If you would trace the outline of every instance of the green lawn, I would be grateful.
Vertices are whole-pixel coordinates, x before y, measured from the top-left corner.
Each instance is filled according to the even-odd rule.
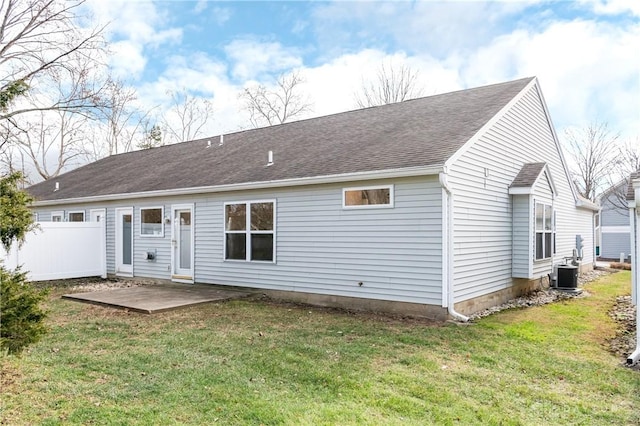
[[[280,305],[258,300],[243,300],[148,316],[60,300],[61,289],[53,294],[48,306],[50,333],[20,358],[2,358],[2,421],[8,424],[290,424],[464,424],[640,424],[640,371],[620,367],[623,361],[607,353],[604,340],[614,335],[615,325],[606,313],[617,295],[630,292],[630,272],[619,272],[586,286],[592,296],[529,309],[506,311],[468,325],[434,325],[415,320],[403,320],[305,307]]]

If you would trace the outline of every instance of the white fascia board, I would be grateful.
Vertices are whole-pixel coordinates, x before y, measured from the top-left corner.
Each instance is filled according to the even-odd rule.
[[[508,191],[509,195],[531,195],[533,192],[533,187],[528,186],[526,187],[510,187]]]
[[[424,166],[376,171],[360,172],[353,173],[281,180],[210,186],[172,189],[130,193],[111,194],[105,195],[54,200],[37,201],[32,204],[33,207],[39,207],[57,205],[81,203],[87,203],[168,196],[173,196],[237,191],[276,188],[336,183],[356,181],[435,175],[439,174],[443,169],[443,165],[434,165],[432,166]]]
[[[583,200],[578,198],[576,202],[576,207],[580,208],[594,211],[598,212],[602,209],[599,205],[594,203],[587,200]]]

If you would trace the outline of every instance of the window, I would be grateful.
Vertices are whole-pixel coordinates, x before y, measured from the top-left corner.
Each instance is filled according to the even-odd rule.
[[[140,235],[150,237],[163,237],[163,207],[155,207],[151,208],[140,208]]]
[[[52,212],[51,217],[51,221],[54,222],[63,222],[64,212],[60,211],[55,211],[57,212]]]
[[[539,260],[551,258],[552,254],[555,253],[555,213],[551,205],[540,203],[535,203],[535,259]]]
[[[32,212],[32,219],[34,222],[38,222],[38,213],[36,212]]]
[[[353,188],[347,188],[343,189],[343,208],[364,208],[387,207],[393,207],[393,185],[386,186]]]
[[[69,212],[68,215],[68,221],[71,222],[84,222],[84,215],[85,215],[84,211],[76,211],[74,212]]]
[[[257,202],[225,203],[225,260],[263,261],[273,262],[275,258],[275,237],[274,233],[275,215],[275,201],[261,201]]]

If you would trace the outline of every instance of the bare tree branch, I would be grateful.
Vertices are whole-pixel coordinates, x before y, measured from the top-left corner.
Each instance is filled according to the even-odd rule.
[[[102,157],[132,151],[133,143],[140,133],[153,109],[147,111],[143,111],[133,105],[137,98],[135,91],[120,80],[109,78],[106,83],[103,95],[106,101],[99,108],[97,119],[99,128],[95,137],[90,140],[87,152],[87,159],[94,162]]]
[[[311,110],[312,106],[307,97],[300,93],[300,87],[305,81],[297,69],[289,74],[284,74],[279,77],[274,90],[268,90],[264,85],[260,85],[250,88],[245,88],[240,97],[245,103],[245,110],[249,113],[251,125],[255,128],[277,124],[282,124]]]
[[[614,208],[626,214],[628,207],[626,196],[630,175],[635,172],[640,170],[640,137],[634,141],[630,139],[618,146],[617,153],[608,182],[610,189],[608,196],[609,201]]]
[[[102,37],[104,27],[85,30],[77,27],[78,11],[84,0],[2,0],[0,6],[0,94],[4,94],[19,81],[27,87],[30,98],[27,103],[22,96],[15,96],[1,108],[0,117],[2,121],[19,115],[41,111],[64,110],[85,112],[92,109],[103,101],[101,96],[102,84],[89,84],[90,80],[95,80],[96,70],[104,56],[106,45]],[[68,90],[61,96],[53,99],[48,96],[49,87],[61,84],[65,81],[86,82],[76,88],[82,90]]]
[[[172,106],[162,121],[165,138],[171,143],[187,141],[195,139],[202,134],[203,129],[211,118],[213,114],[213,108],[210,101],[190,95],[184,88],[181,92],[168,92],[172,100]]]
[[[610,182],[610,175],[616,162],[615,153],[617,149],[616,145],[618,138],[618,134],[612,134],[605,123],[590,123],[587,128],[577,131],[565,131],[569,152],[573,160],[572,175],[578,190],[582,196],[595,202],[597,194]]]
[[[380,67],[377,74],[377,80],[373,82],[368,82],[363,81],[361,89],[359,93],[353,94],[358,107],[363,108],[393,103],[404,101],[422,96],[424,91],[422,87],[418,86],[418,80],[419,72],[404,64],[398,65],[394,65],[390,62],[386,64],[383,62]]]

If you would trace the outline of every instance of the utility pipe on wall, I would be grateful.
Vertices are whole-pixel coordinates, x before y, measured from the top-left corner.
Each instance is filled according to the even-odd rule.
[[[635,207],[630,209],[631,237],[632,267],[632,302],[635,303],[636,309],[636,349],[627,359],[627,364],[632,365],[636,363],[640,360],[640,286],[640,272],[638,246],[637,247],[640,235],[640,228],[638,225],[638,219],[637,215],[639,211],[637,207],[639,193],[640,191],[636,188],[636,184],[634,181],[635,197]]]
[[[455,306],[453,279],[453,200],[453,193],[447,182],[447,176],[445,172],[439,172],[439,181],[446,194],[446,206],[442,209],[443,213],[442,223],[443,229],[442,249],[443,255],[443,282],[446,284],[442,286],[447,295],[447,307],[449,315],[458,320],[464,322],[470,321],[468,317],[456,311]]]

